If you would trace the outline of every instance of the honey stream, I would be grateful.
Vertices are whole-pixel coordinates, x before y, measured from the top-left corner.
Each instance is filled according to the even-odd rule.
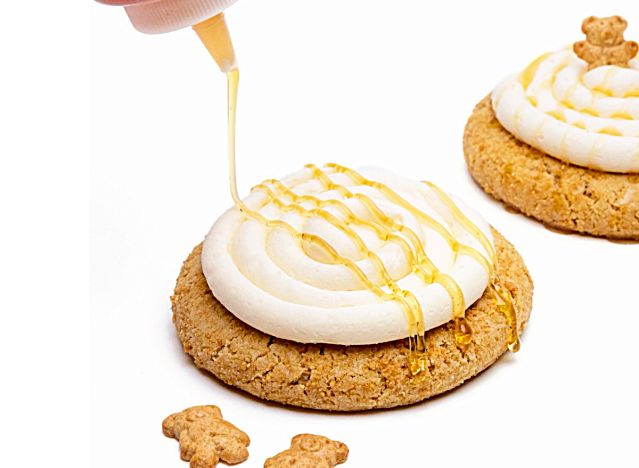
[[[228,83],[228,156],[230,189],[235,205],[243,215],[271,229],[282,229],[295,239],[303,250],[321,252],[323,262],[336,265],[342,265],[351,271],[365,287],[383,301],[395,301],[406,315],[409,335],[410,369],[414,376],[425,377],[428,365],[423,314],[420,304],[412,292],[400,288],[387,271],[377,254],[368,249],[362,239],[350,226],[355,225],[373,232],[380,240],[397,244],[402,250],[413,273],[426,284],[439,283],[449,294],[452,302],[455,340],[461,345],[468,345],[472,339],[472,331],[465,317],[466,304],[461,289],[454,279],[447,274],[439,271],[426,254],[422,242],[415,232],[384,213],[370,197],[359,193],[353,193],[344,186],[334,183],[323,170],[314,165],[307,165],[314,179],[319,180],[327,190],[337,191],[344,199],[356,199],[373,215],[374,222],[359,218],[341,200],[321,200],[315,197],[297,195],[277,180],[267,180],[252,189],[263,191],[266,196],[263,206],[273,202],[281,211],[294,211],[306,218],[319,216],[346,234],[358,248],[363,258],[367,258],[375,268],[388,292],[372,281],[355,262],[338,254],[333,247],[320,237],[307,233],[302,233],[284,221],[268,219],[256,211],[249,209],[238,196],[236,178],[235,136],[237,97],[239,82],[239,69],[227,73]],[[494,301],[507,319],[509,326],[508,348],[515,353],[519,348],[516,313],[510,292],[501,286],[493,266],[497,264],[494,248],[485,235],[467,218],[444,192],[430,182],[423,182],[430,187],[459,223],[478,240],[491,259],[485,258],[481,253],[469,246],[460,244],[446,228],[434,219],[416,208],[384,184],[368,180],[355,171],[336,164],[326,164],[333,172],[346,174],[356,185],[374,187],[390,201],[406,209],[421,222],[437,232],[443,237],[455,254],[467,255],[473,258],[485,268],[489,276],[489,288]],[[329,206],[335,208],[344,216],[345,220],[340,219],[324,209]],[[309,203],[313,209],[305,209],[300,203]],[[290,203],[282,202],[285,197]]]

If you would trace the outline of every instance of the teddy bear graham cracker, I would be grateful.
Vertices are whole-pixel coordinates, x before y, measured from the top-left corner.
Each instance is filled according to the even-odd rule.
[[[179,441],[181,458],[185,461],[190,461],[190,468],[214,468],[220,460],[228,464],[236,464],[247,460],[249,455],[246,448],[250,443],[249,437],[243,432],[227,421],[223,420],[221,410],[212,404],[204,406],[195,406],[169,416],[162,423],[163,434],[167,437],[174,438]]]
[[[296,436],[292,439],[290,448],[265,461],[264,468],[331,468],[346,461],[349,451],[347,446],[340,442],[332,440],[322,436],[307,434],[301,434]]]
[[[613,65],[624,68],[628,68],[628,61],[636,55],[639,49],[639,45],[633,41],[626,41],[623,34],[629,23],[622,17],[616,15],[603,18],[592,16],[584,20],[582,24],[582,31],[586,36],[586,40],[577,42],[573,46],[574,53],[589,64],[588,70],[607,65]]]

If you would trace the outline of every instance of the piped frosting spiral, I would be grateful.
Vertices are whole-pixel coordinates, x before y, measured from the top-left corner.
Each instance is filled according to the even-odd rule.
[[[450,294],[451,283],[458,287],[464,308],[477,300],[487,287],[494,254],[489,226],[477,213],[458,200],[454,202],[434,186],[405,179],[388,173],[369,171],[359,174],[334,164],[320,168],[310,166],[279,181],[271,180],[257,186],[243,202],[251,211],[280,225],[272,228],[245,215],[235,207],[228,210],[214,225],[205,240],[202,255],[203,270],[213,294],[227,309],[250,326],[277,337],[305,343],[330,343],[348,345],[381,343],[403,338],[413,334],[405,311],[397,301],[382,299],[384,293],[390,293],[384,274],[402,291],[410,291],[421,308],[422,331],[434,328],[453,319],[454,296]],[[431,262],[435,273],[427,282],[408,257],[419,255],[422,250],[426,262]],[[320,239],[334,250],[336,256],[349,262],[349,268],[326,257],[326,252],[304,239]],[[389,235],[379,228],[380,217],[401,228]],[[362,282],[362,278],[369,280],[381,293],[376,294]],[[469,224],[479,229],[483,242],[469,228]],[[431,281],[437,274],[451,281]],[[459,222],[464,217],[472,223]]]
[[[612,65],[601,66],[588,70],[589,64],[573,53],[572,46],[540,56],[521,73],[510,76],[497,85],[492,94],[492,105],[500,124],[518,139],[558,159],[584,167],[619,173],[639,172],[639,57],[628,61],[628,68]]]

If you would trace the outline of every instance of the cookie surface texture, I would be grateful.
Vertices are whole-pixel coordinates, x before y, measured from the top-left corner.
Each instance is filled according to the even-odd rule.
[[[239,388],[259,398],[293,406],[332,411],[353,411],[393,407],[415,403],[454,388],[488,367],[507,350],[508,322],[487,292],[467,310],[466,316],[473,331],[473,341],[465,348],[455,342],[452,322],[427,332],[426,345],[429,358],[428,373],[422,381],[415,380],[410,374],[407,339],[377,345],[351,346],[316,344],[302,344],[272,337],[244,324],[220,304],[211,293],[201,268],[201,244],[192,251],[184,263],[172,299],[173,320],[185,349],[197,366],[210,372],[225,383]],[[523,329],[528,320],[532,306],[533,283],[520,255],[497,231],[493,230],[501,283],[512,293],[518,312],[519,332]]]
[[[501,125],[494,115],[489,96],[478,103],[467,123],[463,140],[465,157],[471,175],[486,192],[505,203],[553,228],[615,239],[628,239],[639,240],[639,173],[609,173],[577,166],[556,159],[518,140]]]

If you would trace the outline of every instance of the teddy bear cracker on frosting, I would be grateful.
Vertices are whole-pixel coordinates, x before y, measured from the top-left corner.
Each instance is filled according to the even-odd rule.
[[[616,15],[611,17],[601,18],[592,16],[584,20],[582,24],[582,31],[586,36],[586,40],[574,43],[573,49],[578,57],[589,63],[588,70],[606,65],[612,65],[627,68],[629,60],[637,54],[639,46],[636,42],[624,40],[623,34],[628,24],[626,20]]]

